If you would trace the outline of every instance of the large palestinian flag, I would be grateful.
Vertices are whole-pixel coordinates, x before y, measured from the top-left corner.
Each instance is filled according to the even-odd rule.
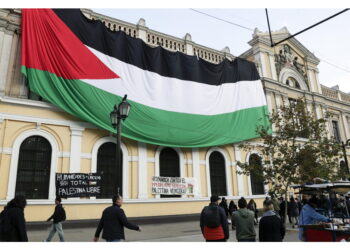
[[[212,64],[196,57],[177,52],[170,52],[160,47],[152,48],[139,39],[130,37],[121,31],[115,32],[106,28],[102,22],[89,20],[77,9],[68,10],[58,9],[24,9],[22,13],[22,71],[29,80],[29,86],[32,91],[71,114],[104,129],[114,132],[109,116],[115,104],[119,103],[124,95],[128,94],[128,100],[132,107],[129,116],[123,124],[122,135],[141,142],[174,147],[201,147],[233,143],[257,137],[256,128],[257,124],[268,125],[266,101],[259,75],[253,63],[237,58],[232,62],[225,60],[219,64]]]

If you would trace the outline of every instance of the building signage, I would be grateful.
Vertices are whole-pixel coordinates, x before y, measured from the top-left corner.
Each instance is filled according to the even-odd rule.
[[[81,197],[93,197],[101,193],[101,175],[95,174],[70,173],[56,173],[56,195],[62,198]]]
[[[195,194],[197,189],[196,186],[196,179],[194,178],[171,177],[170,177],[154,176],[152,178],[152,194],[185,195],[193,195]]]

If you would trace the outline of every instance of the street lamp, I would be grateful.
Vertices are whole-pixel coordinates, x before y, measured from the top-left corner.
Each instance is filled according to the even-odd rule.
[[[122,167],[120,151],[121,131],[121,120],[125,120],[128,116],[131,106],[127,101],[127,95],[125,95],[119,105],[115,105],[113,110],[110,114],[110,118],[112,123],[112,125],[116,131],[116,137],[117,141],[116,152],[117,171],[118,175],[117,180],[118,181],[117,192],[118,195],[122,195],[121,189],[122,177]]]
[[[350,174],[349,166],[346,153],[346,146],[350,146],[349,143],[350,143],[350,139],[349,139],[344,143],[342,140],[342,145],[343,153],[345,161],[345,162],[347,169],[348,174]]]

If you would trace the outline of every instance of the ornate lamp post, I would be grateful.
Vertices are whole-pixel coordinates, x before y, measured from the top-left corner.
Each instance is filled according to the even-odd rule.
[[[121,185],[122,181],[122,165],[120,152],[121,130],[121,120],[125,120],[128,116],[131,106],[127,101],[127,96],[126,94],[120,104],[114,106],[114,110],[110,113],[110,117],[112,124],[112,125],[116,131],[116,136],[117,142],[116,151],[117,173],[118,173],[117,184],[117,191],[118,195],[122,195],[121,189],[122,187]]]
[[[343,153],[344,157],[347,170],[348,174],[350,174],[349,166],[346,153],[346,146],[350,146],[349,143],[350,143],[350,139],[349,139],[344,143],[342,140],[342,145]]]

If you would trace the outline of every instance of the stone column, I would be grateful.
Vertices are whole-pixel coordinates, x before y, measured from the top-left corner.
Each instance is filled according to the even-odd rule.
[[[200,167],[199,152],[198,148],[192,148],[192,159],[193,177],[196,179],[197,189],[198,192],[196,193],[194,197],[197,198],[201,197],[202,196],[201,191],[201,176]]]
[[[237,184],[238,196],[243,196],[245,195],[244,188],[244,184],[243,175],[237,173]],[[241,162],[242,162],[241,157],[241,153],[240,149],[238,145],[233,145],[234,149],[236,162],[240,161]],[[236,171],[241,171],[241,169],[236,163]]]
[[[259,63],[261,66],[261,75],[259,76],[263,77],[267,77],[267,72],[266,67],[265,58],[263,54],[263,52],[259,52],[259,53],[255,55],[255,62],[259,62]]]
[[[316,84],[317,92],[320,94],[322,94],[322,91],[319,79],[318,72],[319,72],[317,69],[314,71],[316,79]]]
[[[269,112],[270,113],[272,113],[273,106],[272,101],[272,93],[267,91],[266,92],[266,99]]]
[[[146,43],[147,43],[147,30],[148,28],[146,26],[146,22],[142,17],[138,22],[136,26],[137,30],[137,37],[141,39]]]
[[[185,53],[188,55],[194,55],[193,48],[193,43],[191,37],[192,36],[188,33],[187,32],[184,38],[185,42]]]
[[[80,164],[81,154],[82,134],[85,128],[72,126],[70,127],[71,133],[71,139],[70,158],[70,165],[69,172],[72,173],[80,173]]]
[[[276,69],[275,64],[274,54],[273,53],[269,53],[269,57],[271,69],[272,79],[278,81]]]
[[[147,147],[146,143],[138,142],[138,189],[139,187],[138,194],[138,199],[147,199],[148,197],[148,176],[147,151]]]
[[[317,89],[315,75],[315,71],[310,69],[308,71],[310,82],[310,91],[313,92],[318,92]]]
[[[11,51],[13,36],[13,31],[10,31],[2,27],[0,29],[0,81],[0,96],[3,96],[5,93],[5,89],[6,81],[8,73],[9,62],[10,60]],[[0,25],[1,27],[1,22]]]
[[[341,113],[341,117],[344,130],[344,137],[345,135],[344,141],[347,141],[345,140],[350,139],[350,134],[349,127],[347,122],[347,118],[346,113],[345,115],[342,111]]]

